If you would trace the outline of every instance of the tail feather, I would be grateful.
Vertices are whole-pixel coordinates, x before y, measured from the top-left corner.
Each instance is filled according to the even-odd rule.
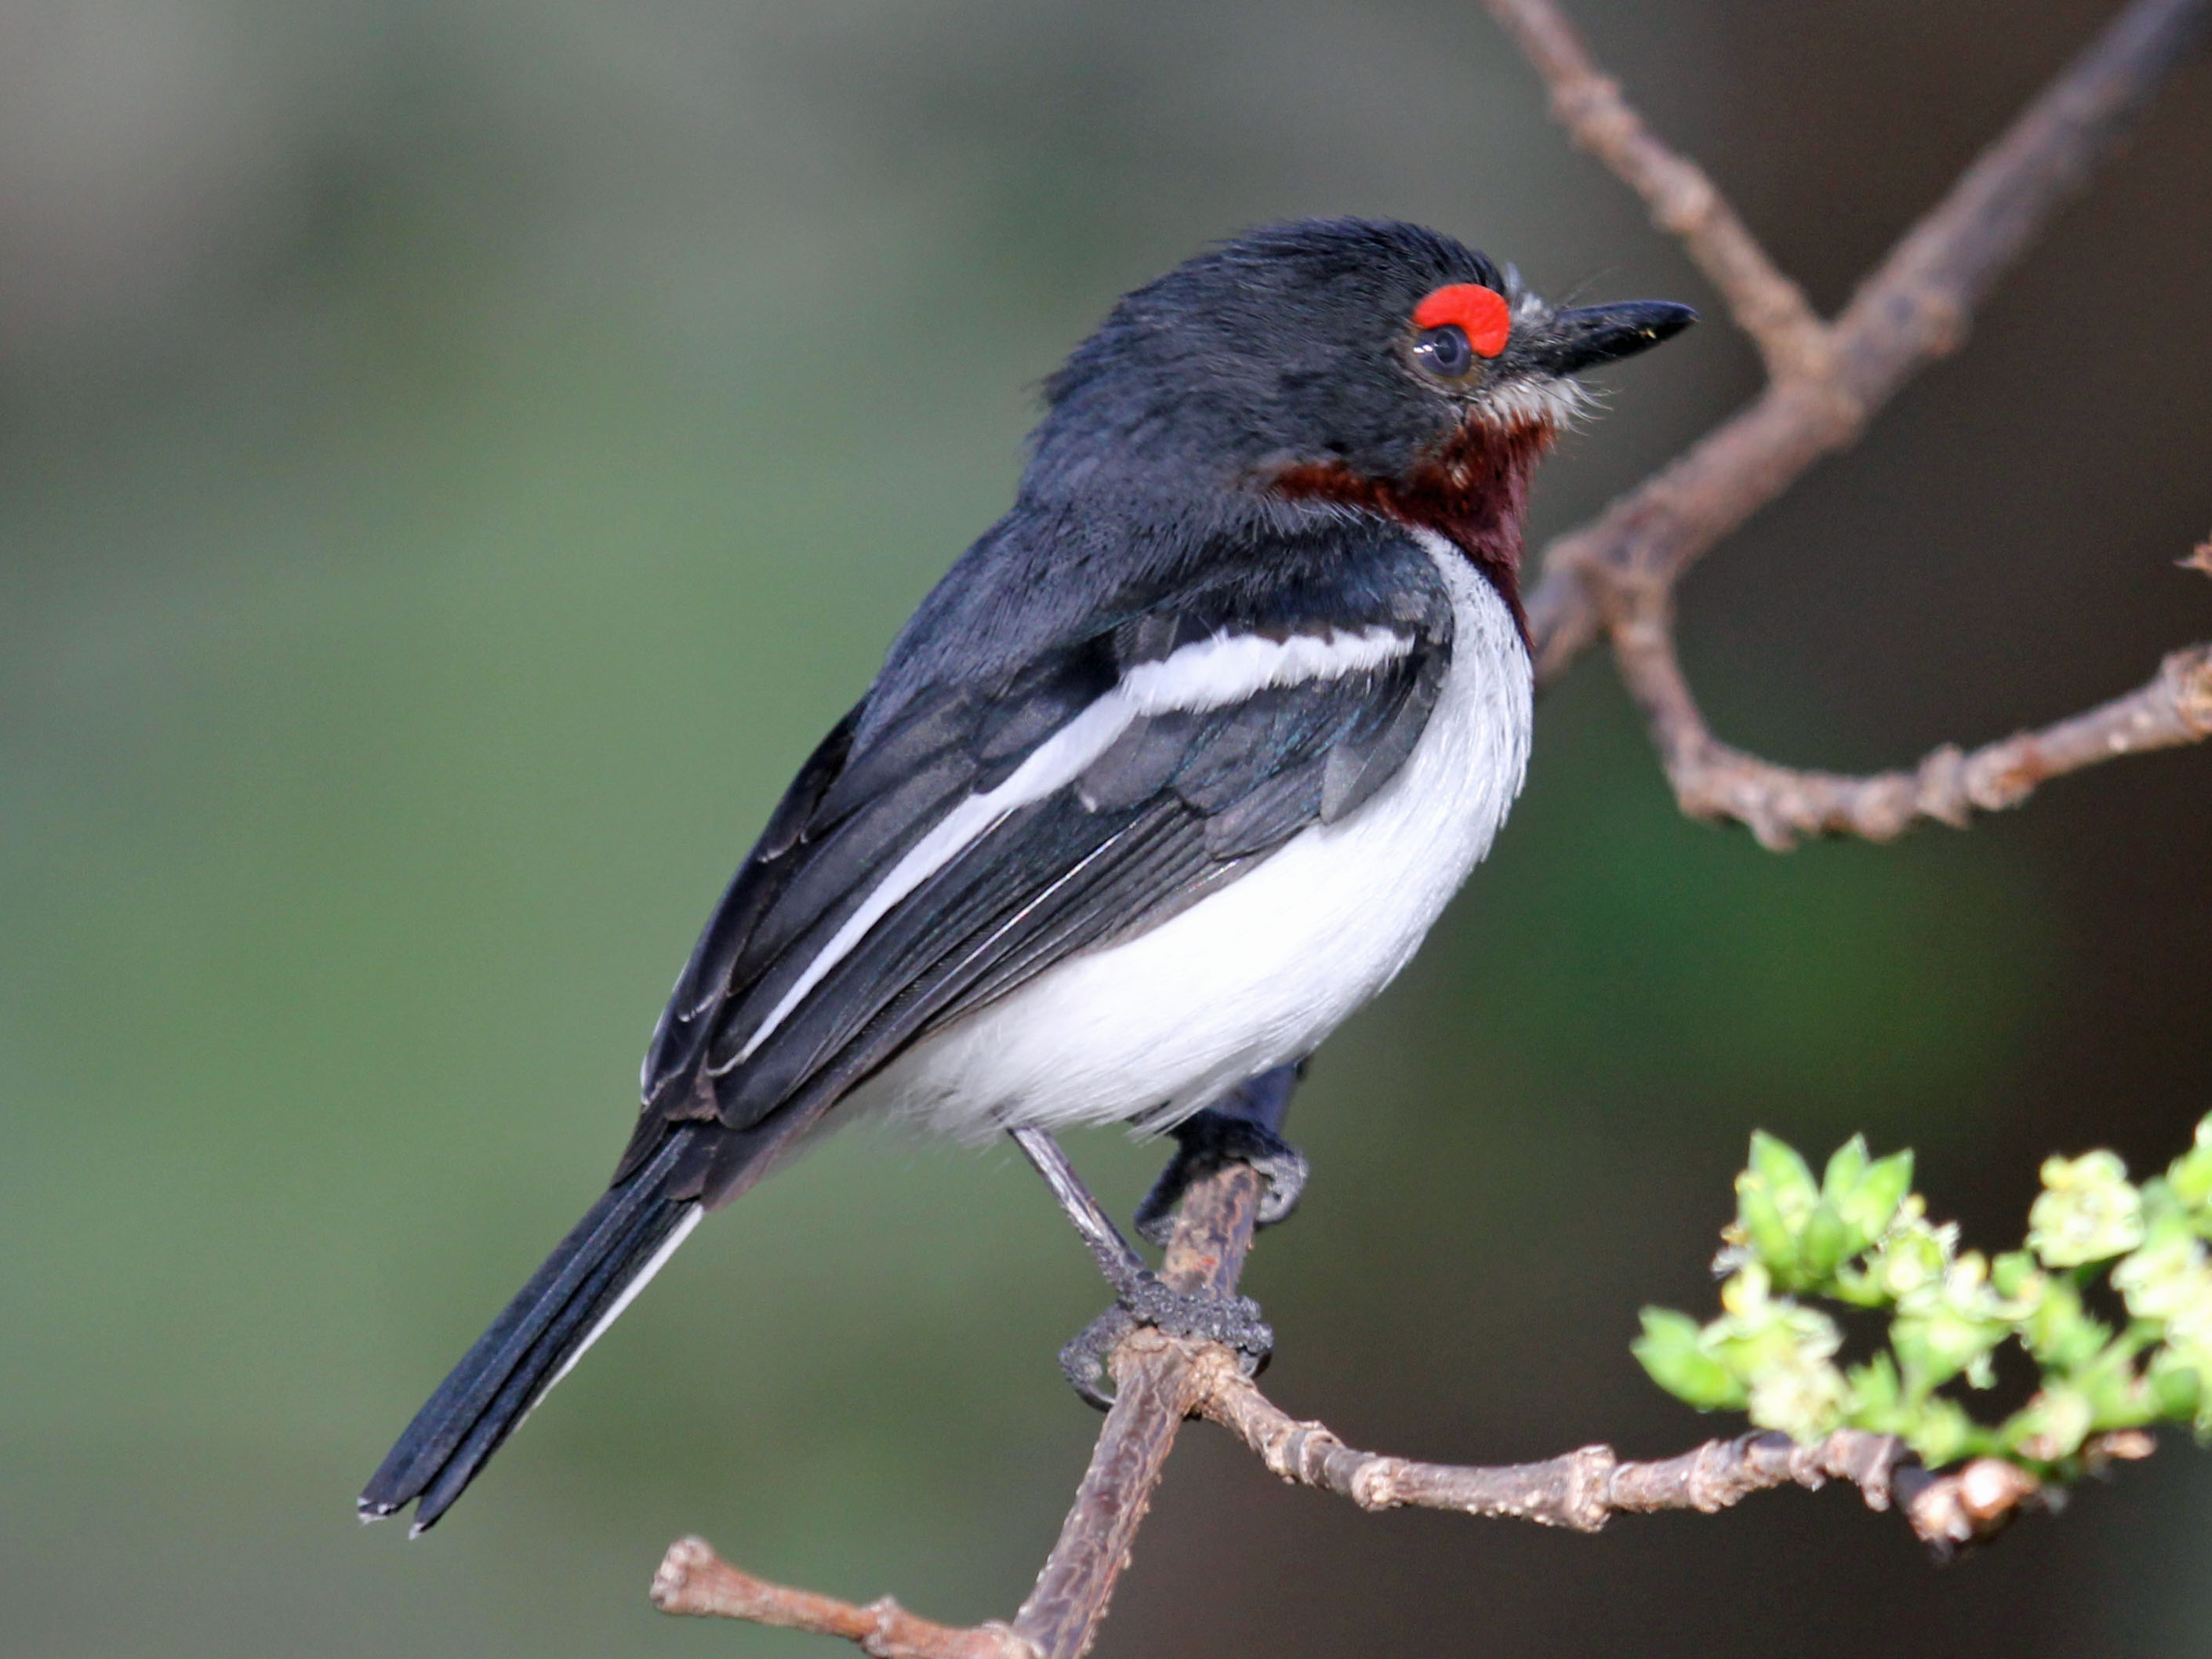
[[[651,1277],[702,1213],[699,1204],[668,1196],[672,1178],[692,1135],[679,1130],[643,1167],[605,1194],[553,1252],[422,1407],[366,1486],[358,1502],[364,1519],[384,1517],[416,1501],[416,1534],[431,1526],[460,1494],[507,1437]]]

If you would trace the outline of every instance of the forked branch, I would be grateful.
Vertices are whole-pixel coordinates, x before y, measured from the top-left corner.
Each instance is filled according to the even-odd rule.
[[[1032,1593],[1012,1623],[950,1627],[916,1617],[887,1597],[862,1606],[761,1580],[721,1560],[702,1540],[688,1537],[671,1547],[654,1580],[652,1599],[664,1612],[738,1619],[845,1638],[878,1659],[1076,1659],[1097,1632],[1181,1421],[1201,1416],[1232,1431],[1279,1478],[1347,1498],[1367,1510],[1416,1506],[1595,1532],[1616,1515],[1684,1510],[1713,1513],[1761,1492],[1792,1485],[1815,1491],[1833,1480],[1856,1486],[1871,1510],[1899,1508],[1916,1534],[1942,1555],[1990,1536],[2044,1497],[2034,1479],[2008,1462],[1982,1459],[1939,1476],[1923,1469],[1896,1438],[1849,1429],[1809,1446],[1771,1432],[1712,1441],[1666,1461],[1624,1462],[1606,1445],[1589,1446],[1542,1462],[1492,1467],[1443,1465],[1352,1449],[1321,1423],[1295,1419],[1266,1397],[1224,1346],[1137,1329],[1113,1356],[1119,1396],[1058,1542]],[[1170,1264],[1186,1287],[1200,1276],[1231,1291],[1251,1237],[1259,1185],[1249,1170],[1231,1168],[1193,1188],[1179,1221]],[[2147,1456],[2154,1444],[2146,1434],[2108,1434],[2086,1451],[2090,1462]]]
[[[1673,588],[1697,559],[1825,456],[1854,441],[1867,422],[1916,372],[1962,343],[1972,313],[1998,276],[2132,125],[2160,80],[2203,35],[2206,0],[2136,0],[2049,87],[1892,251],[1834,324],[1822,322],[1760,248],[1703,171],[1650,133],[1551,0],[1487,0],[1550,87],[1554,111],[1571,134],[1641,195],[1660,226],[1678,235],[1762,351],[1771,381],[1755,401],[1588,525],[1554,541],[1528,605],[1541,678],[1554,678],[1602,632],[1644,714],[1685,812],[1742,822],[1778,850],[1805,833],[1854,834],[1886,840],[1922,817],[1962,824],[1972,812],[2017,805],[2039,781],[2120,754],[2198,741],[2212,734],[2212,678],[2203,646],[2176,654],[2143,690],[2038,733],[2024,733],[1967,754],[1945,744],[1911,771],[1852,777],[1783,769],[1722,744],[1711,735],[1686,684],[1674,646]]]
[[[1706,726],[1686,680],[1668,629],[1632,622],[1614,630],[1614,649],[1625,679],[1646,717],[1680,808],[1692,817],[1740,821],[1769,849],[1787,850],[1801,836],[1842,834],[1887,842],[1923,818],[1964,828],[1973,812],[2012,808],[2051,779],[2120,757],[2201,742],[2212,735],[2212,647],[2196,645],[2167,655],[2155,677],[2138,690],[2081,714],[1966,751],[1947,744],[1928,753],[1914,769],[1855,776],[1782,768],[1717,740]]]

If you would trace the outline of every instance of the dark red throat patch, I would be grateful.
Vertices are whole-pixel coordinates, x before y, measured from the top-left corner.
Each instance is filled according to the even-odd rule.
[[[1451,440],[1400,478],[1370,478],[1359,476],[1339,462],[1302,463],[1285,469],[1273,479],[1273,489],[1288,499],[1326,501],[1363,508],[1443,536],[1459,548],[1505,599],[1526,642],[1528,634],[1517,582],[1530,478],[1535,464],[1557,434],[1548,422],[1528,421],[1501,428],[1470,420]]]

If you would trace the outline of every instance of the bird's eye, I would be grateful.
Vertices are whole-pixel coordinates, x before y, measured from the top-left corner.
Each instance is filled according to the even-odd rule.
[[[1474,368],[1474,354],[1464,331],[1455,324],[1423,330],[1413,345],[1413,356],[1425,370],[1442,379],[1455,380],[1465,378]]]

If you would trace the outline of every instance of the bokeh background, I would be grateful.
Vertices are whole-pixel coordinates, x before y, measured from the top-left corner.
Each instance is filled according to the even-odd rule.
[[[793,765],[863,683],[905,611],[1006,499],[1038,380],[1124,288],[1236,228],[1316,211],[1411,216],[1468,237],[1555,292],[1712,299],[1627,196],[1547,126],[1533,79],[1472,3],[812,3],[9,0],[0,16],[0,1644],[7,1656],[805,1654],[807,1638],[658,1619],[642,1592],[665,1543],[696,1529],[757,1571],[961,1621],[1010,1613],[1042,1557],[1095,1430],[1051,1363],[1102,1293],[1042,1188],[1012,1158],[848,1136],[715,1219],[428,1539],[355,1526],[350,1498],[419,1400],[599,1188],[628,1125],[636,1055],[696,927]],[[1450,1459],[1534,1457],[1601,1437],[1656,1455],[1720,1428],[1656,1395],[1626,1352],[1643,1303],[1711,1307],[1705,1267],[1753,1125],[1825,1150],[1855,1129],[1920,1151],[1923,1188],[1984,1244],[2015,1240],[2044,1152],[2107,1143],[2156,1166],[2206,1109],[2212,752],[2149,757],[2075,779],[1970,832],[1772,854],[1678,817],[1607,666],[1592,658],[1544,700],[1530,792],[1498,849],[1404,981],[1324,1052],[1291,1124],[1317,1170],[1305,1211],[1261,1245],[1249,1279],[1282,1334],[1272,1391],[1364,1443]],[[2212,585],[2172,563],[2212,526],[2212,73],[2178,78],[2136,144],[2008,282],[1963,353],[1698,572],[1683,593],[1689,665],[1723,735],[1799,763],[1869,767],[2056,716],[2140,683],[2162,651],[2212,629]],[[2212,1462],[2183,1443],[1948,1571],[1844,1493],[1771,1496],[1723,1517],[1623,1521],[1597,1540],[1350,1506],[1277,1486],[1212,1432],[1185,1437],[1099,1652],[1224,1654],[2212,1654]],[[1826,307],[2104,16],[2102,0],[1863,0],[1817,9],[1739,0],[1582,0],[1592,40],[1662,131],[1705,159]],[[1614,407],[1544,474],[1541,527],[1585,516],[1748,395],[1753,356],[1717,321],[1613,375]],[[1160,1156],[1103,1133],[1075,1151],[1122,1211]]]

